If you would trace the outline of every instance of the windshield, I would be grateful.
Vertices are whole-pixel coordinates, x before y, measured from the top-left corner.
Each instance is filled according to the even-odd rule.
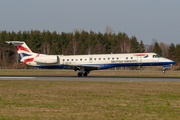
[[[160,58],[161,56],[157,54],[158,55],[153,55],[153,58]]]
[[[162,56],[159,55],[155,55],[159,58]]]

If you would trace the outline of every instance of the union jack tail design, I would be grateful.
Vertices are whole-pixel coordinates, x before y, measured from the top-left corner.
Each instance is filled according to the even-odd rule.
[[[6,43],[10,43],[14,44],[15,47],[17,51],[21,61],[22,63],[25,59],[30,58],[31,58],[37,54],[35,53],[33,53],[26,44],[25,42],[17,41],[6,41]]]

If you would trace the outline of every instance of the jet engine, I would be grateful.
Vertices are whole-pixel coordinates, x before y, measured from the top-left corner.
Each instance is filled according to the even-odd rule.
[[[34,62],[43,63],[49,64],[56,63],[57,63],[59,59],[58,56],[38,56],[40,57],[35,57],[34,60]]]

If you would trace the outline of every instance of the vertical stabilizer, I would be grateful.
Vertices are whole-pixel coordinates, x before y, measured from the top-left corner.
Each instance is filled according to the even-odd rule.
[[[19,41],[6,41],[6,43],[10,43],[14,44],[15,47],[17,51],[20,58],[21,60],[23,57],[30,56],[31,56],[33,52],[32,52],[26,44],[25,42]]]

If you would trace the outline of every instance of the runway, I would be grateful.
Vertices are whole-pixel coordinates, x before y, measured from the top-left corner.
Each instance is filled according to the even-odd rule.
[[[162,81],[167,82],[180,82],[180,77],[107,77],[101,76],[103,77],[95,76],[82,77],[72,76],[0,76],[0,80],[45,80],[49,81],[53,80],[66,81],[155,81],[164,82]]]

